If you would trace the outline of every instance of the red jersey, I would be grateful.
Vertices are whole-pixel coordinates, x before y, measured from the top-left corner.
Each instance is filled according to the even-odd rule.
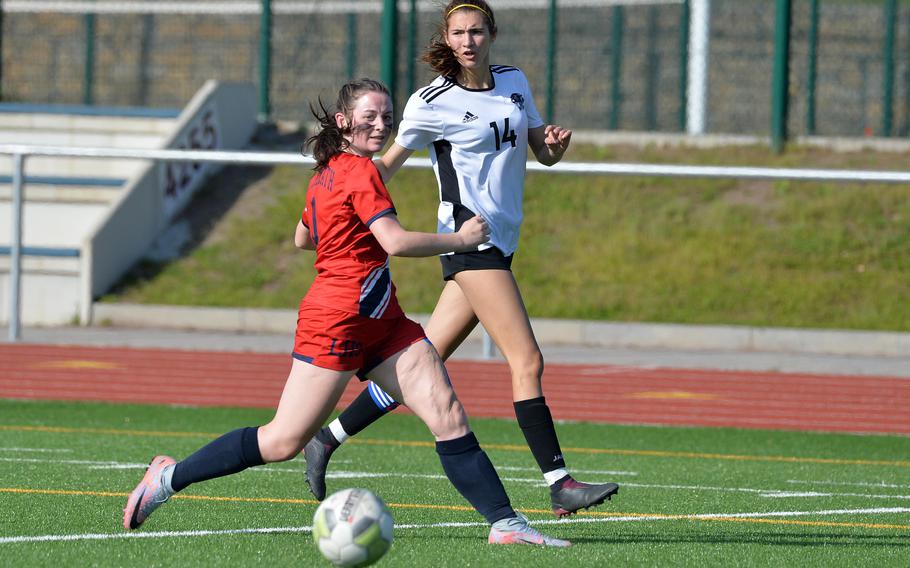
[[[301,218],[316,246],[316,278],[302,301],[373,318],[391,318],[404,316],[398,303],[390,274],[389,257],[369,229],[370,224],[384,215],[395,213],[394,205],[378,171],[370,159],[342,152],[330,159],[327,165],[311,179],[306,196],[306,204]]]

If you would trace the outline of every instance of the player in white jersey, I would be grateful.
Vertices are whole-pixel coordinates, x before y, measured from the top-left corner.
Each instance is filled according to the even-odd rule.
[[[522,199],[528,147],[539,162],[549,166],[559,161],[569,146],[571,131],[555,125],[545,125],[539,116],[525,75],[516,67],[490,64],[490,49],[497,33],[493,11],[485,0],[451,1],[444,10],[439,32],[422,57],[440,76],[410,96],[395,142],[376,165],[387,181],[414,151],[429,147],[439,187],[438,232],[453,232],[474,215],[481,215],[490,226],[491,240],[474,251],[441,255],[445,285],[425,332],[444,359],[449,357],[480,321],[508,362],[511,371],[514,408],[519,425],[550,489],[552,510],[561,517],[603,502],[619,490],[615,482],[595,485],[577,482],[568,472],[542,388],[543,359],[516,282],[510,269],[522,219]],[[340,416],[311,440],[305,448],[308,487],[320,501],[325,495],[325,470],[332,452],[344,441],[397,406],[397,402],[372,383]]]
[[[522,208],[529,130],[543,127],[524,73],[516,67],[496,65],[489,67],[491,88],[478,90],[463,87],[451,78],[439,77],[428,86],[415,92],[408,101],[396,140],[399,147],[412,150],[428,147],[439,185],[440,203],[438,214],[438,231],[445,233],[454,232],[473,210],[486,219],[491,229],[491,241],[478,249],[485,250],[495,246],[504,256],[511,256],[516,251],[523,214]]]

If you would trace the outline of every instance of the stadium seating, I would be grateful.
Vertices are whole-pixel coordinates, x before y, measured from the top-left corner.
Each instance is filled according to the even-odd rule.
[[[176,193],[167,185],[179,167],[135,159],[97,159],[35,156],[26,158],[22,238],[21,323],[35,325],[55,325],[90,320],[91,300],[102,294],[147,251],[177,211],[188,203],[191,195],[216,168],[198,165],[190,172],[192,179]],[[221,85],[210,80],[183,110],[123,108],[65,105],[0,104],[0,144],[142,149],[198,147],[197,140],[205,140],[206,148],[241,148],[250,140],[256,125],[255,91],[251,85]],[[10,251],[12,239],[12,159],[0,154],[0,322],[9,322],[10,294]],[[205,127],[207,138],[200,134]]]

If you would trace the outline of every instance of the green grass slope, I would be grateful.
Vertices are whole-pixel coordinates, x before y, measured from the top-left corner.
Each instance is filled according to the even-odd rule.
[[[656,178],[552,174],[529,174],[526,186],[525,221],[513,268],[532,317],[574,318],[600,320],[910,331],[910,187],[893,185]],[[230,209],[210,236],[179,259],[163,265],[144,265],[130,275],[105,301],[192,305],[294,308],[314,277],[312,254],[294,249],[292,239],[311,170],[286,166],[273,169],[263,181],[256,207]],[[710,149],[598,147],[578,145],[570,149],[570,160],[895,170],[906,168],[906,156],[868,151],[843,154],[796,147],[779,157],[760,147]],[[432,171],[405,169],[389,184],[404,226],[414,230],[435,231],[436,185]],[[411,313],[430,313],[441,286],[437,259],[394,259],[393,274],[403,306]],[[217,199],[217,179],[199,199]]]

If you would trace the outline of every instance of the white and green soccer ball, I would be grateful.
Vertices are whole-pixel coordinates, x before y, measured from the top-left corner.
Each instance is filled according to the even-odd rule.
[[[380,559],[390,548],[393,536],[393,520],[389,511],[381,499],[369,490],[352,488],[337,492],[324,499],[314,514],[312,535],[319,550],[329,561],[338,566],[353,567],[366,566]]]

